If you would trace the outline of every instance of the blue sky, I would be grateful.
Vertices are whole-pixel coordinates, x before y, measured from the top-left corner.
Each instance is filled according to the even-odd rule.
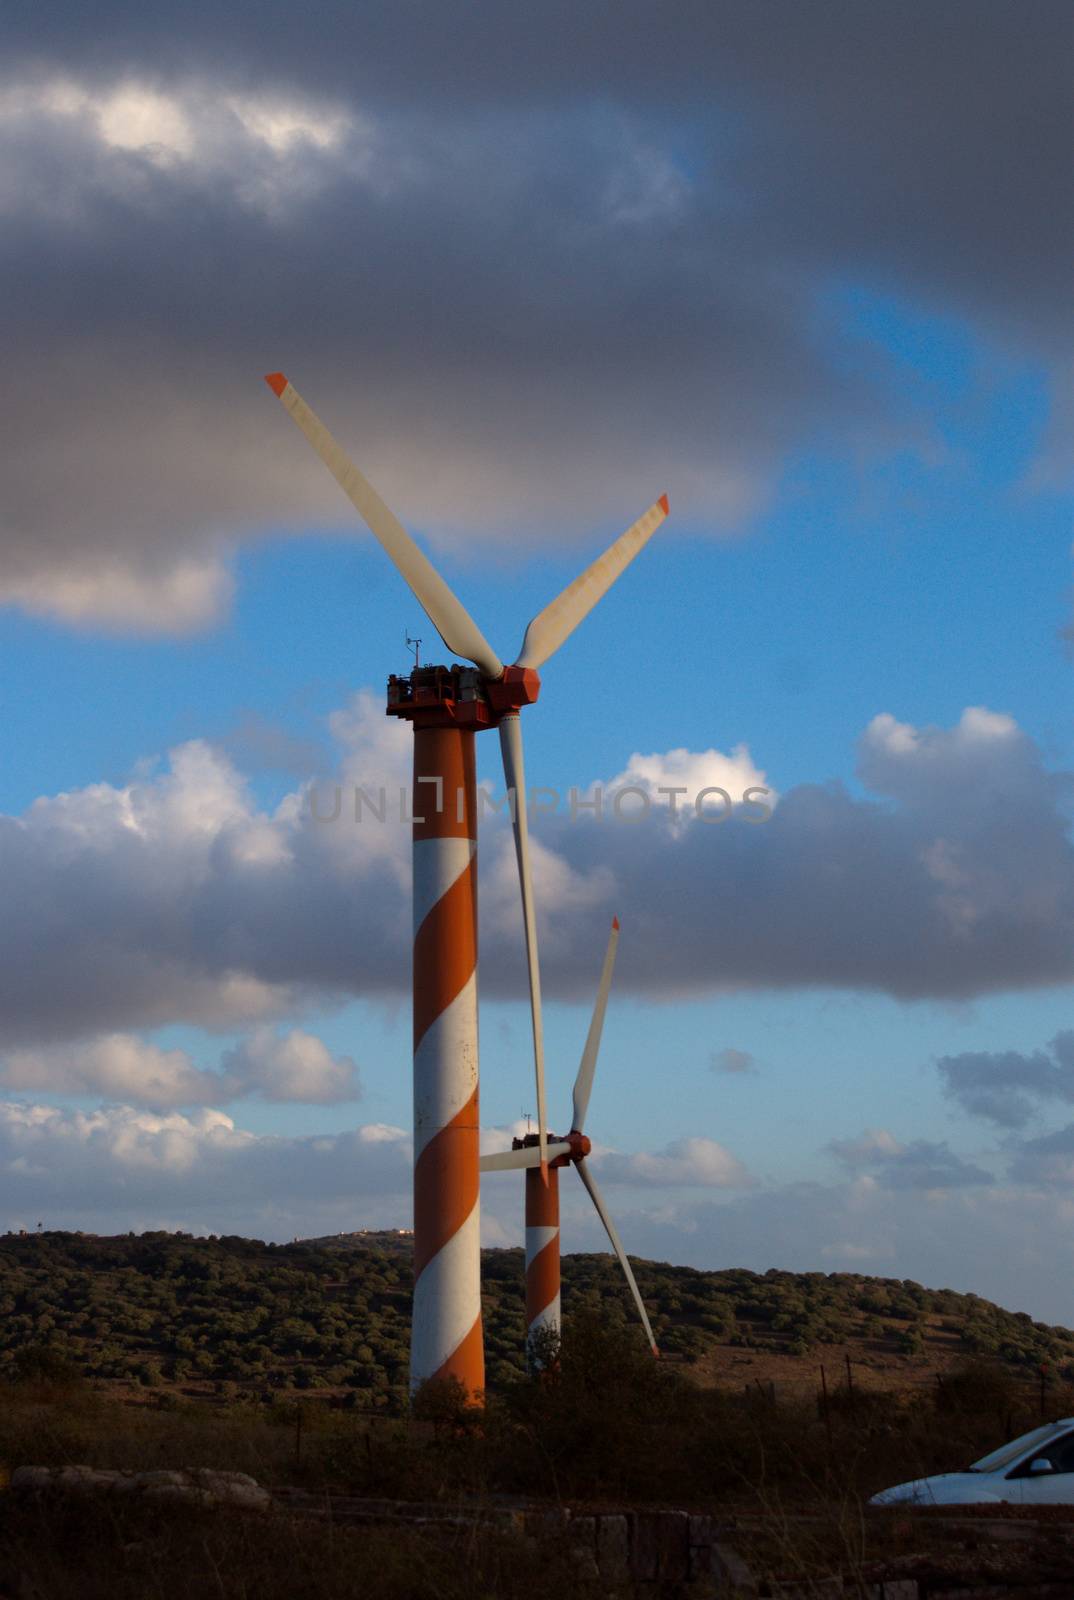
[[[243,1192],[238,1225],[271,1236],[408,1218],[405,1182],[375,1165],[318,1200],[302,1175],[360,1126],[409,1127],[409,1012],[392,930],[406,907],[393,844],[321,860],[286,808],[309,780],[377,781],[393,757],[361,692],[406,667],[405,631],[444,651],[387,559],[302,455],[259,375],[282,365],[420,536],[501,654],[513,654],[528,619],[663,489],[672,499],[668,524],[545,671],[540,704],[525,714],[530,783],[585,787],[681,749],[763,771],[786,813],[747,844],[726,838],[677,878],[683,852],[665,832],[635,846],[535,823],[571,892],[545,908],[551,1116],[565,1116],[609,909],[623,918],[623,953],[592,1109],[630,1247],[710,1265],[853,1267],[953,1283],[1074,1322],[1067,1272],[1005,1272],[982,1242],[1039,1232],[1042,1206],[1064,1242],[1069,1194],[1033,1142],[1065,1128],[1074,1091],[1041,1089],[1030,1122],[990,1120],[944,1092],[936,1060],[1011,1053],[1011,1095],[1031,1056],[1072,1026],[1070,791],[1071,492],[1062,448],[1068,353],[1047,268],[1053,207],[1032,141],[1012,158],[1009,231],[952,202],[970,183],[956,138],[929,149],[943,171],[909,191],[888,136],[877,184],[908,207],[900,236],[828,144],[851,104],[780,103],[781,48],[747,35],[725,44],[729,116],[709,109],[684,38],[667,66],[685,85],[681,115],[631,110],[628,57],[575,82],[535,63],[534,102],[502,114],[487,83],[467,113],[427,65],[428,105],[313,76],[279,44],[243,88],[210,19],[199,20],[187,74],[162,69],[145,38],[80,70],[59,40],[28,42],[0,99],[0,139],[33,130],[40,166],[17,144],[19,339],[30,409],[58,450],[50,473],[32,435],[11,448],[13,499],[0,536],[0,798],[16,914],[0,1058],[10,1121],[0,1140],[0,1227],[43,1208],[58,1226],[226,1225],[231,1161],[262,1150],[296,1176]],[[531,1105],[525,1009],[498,870],[503,837],[489,826],[482,1118],[500,1136]],[[727,1156],[726,1178],[644,1182],[638,1158],[701,1139]],[[926,104],[946,102],[960,68],[887,23]],[[315,864],[260,903],[240,864],[294,846]],[[858,825],[897,864],[859,894]],[[847,890],[819,901],[815,931],[793,885],[824,882],[826,851]],[[490,1240],[517,1238],[517,1208],[502,1187],[485,1204]],[[214,282],[168,257],[168,240],[194,226]],[[72,275],[33,279],[35,253],[63,238]],[[153,818],[127,884],[128,805]],[[570,139],[550,112],[543,72],[580,115]],[[286,83],[290,118],[269,124],[258,93]],[[93,1162],[135,1162],[118,1199]],[[794,1237],[770,1229],[780,1194],[802,1220]],[[902,128],[904,112],[883,100],[870,139]],[[959,133],[970,146],[988,120],[970,96]],[[80,384],[78,352],[101,362],[100,394]],[[496,740],[479,749],[483,779],[500,789]],[[82,233],[55,196],[83,185]],[[953,957],[920,954],[948,917]],[[63,1163],[77,1147],[87,1183],[64,1186]],[[324,950],[298,948],[320,905]],[[1008,49],[1005,7],[981,48]],[[802,203],[784,191],[784,159],[798,164]],[[974,706],[996,714],[982,738],[963,718]],[[718,1070],[725,1049],[747,1053],[750,1071]],[[108,259],[122,263],[127,299],[108,281]],[[171,751],[200,750],[177,780]],[[59,335],[77,305],[73,355]],[[578,1245],[597,1238],[578,1211]]]

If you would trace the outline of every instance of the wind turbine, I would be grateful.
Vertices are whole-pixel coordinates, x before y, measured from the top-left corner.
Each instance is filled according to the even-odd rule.
[[[628,1258],[586,1160],[592,1146],[583,1131],[590,1098],[619,937],[619,922],[616,916],[612,924],[593,1013],[573,1091],[571,1130],[565,1137],[547,1142],[548,1184],[541,1182],[540,1151],[537,1133],[514,1141],[512,1150],[485,1155],[480,1161],[481,1172],[525,1170],[526,1276],[527,1347],[533,1364],[538,1364],[544,1338],[558,1339],[560,1328],[560,1234],[558,1168],[573,1165],[590,1196],[622,1268],[654,1355],[659,1355],[652,1328]]]
[[[473,663],[475,668],[423,666],[389,679],[387,712],[410,721],[414,729],[413,841],[414,1179],[415,1280],[412,1319],[411,1388],[431,1379],[456,1378],[476,1402],[485,1388],[480,1299],[476,875],[477,809],[473,735],[482,728],[498,726],[518,864],[528,968],[538,1120],[537,1156],[541,1178],[548,1183],[541,995],[527,822],[527,796],[519,710],[538,699],[539,669],[562,645],[669,514],[665,494],[529,623],[517,660],[505,666],[480,629],[415,542],[282,373],[265,379],[392,560],[450,651]]]

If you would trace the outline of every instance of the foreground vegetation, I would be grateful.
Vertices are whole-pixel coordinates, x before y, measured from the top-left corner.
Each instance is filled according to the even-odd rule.
[[[655,1363],[627,1311],[617,1269],[606,1256],[565,1258],[565,1337],[556,1362],[537,1380],[523,1372],[523,1266],[519,1251],[487,1251],[483,1267],[490,1384],[484,1411],[468,1410],[450,1387],[429,1388],[409,1404],[406,1383],[410,1282],[409,1241],[372,1237],[274,1247],[243,1239],[157,1234],[108,1239],[65,1233],[0,1238],[0,1473],[26,1463],[124,1468],[203,1467],[246,1472],[268,1487],[433,1503],[444,1515],[420,1526],[344,1526],[287,1509],[248,1514],[165,1503],[0,1492],[0,1597],[177,1600],[208,1594],[331,1600],[354,1594],[463,1600],[531,1593],[534,1572],[581,1595],[611,1592],[573,1565],[561,1535],[477,1524],[458,1513],[481,1506],[676,1507],[739,1520],[734,1536],[763,1569],[811,1577],[837,1570],[865,1579],[921,1533],[901,1519],[862,1515],[862,1502],[878,1488],[921,1474],[961,1467],[1041,1416],[1074,1414],[1073,1336],[968,1296],[850,1274],[706,1273],[642,1262],[636,1268],[663,1347],[679,1359]],[[765,1362],[781,1362],[804,1375],[801,1387],[760,1381]]]
[[[964,1466],[1015,1428],[1035,1421],[1035,1392],[1008,1368],[976,1358],[949,1372],[944,1383],[894,1395],[833,1386],[826,1408],[811,1400],[774,1401],[762,1391],[699,1388],[683,1366],[654,1363],[633,1327],[609,1318],[594,1301],[577,1306],[553,1371],[505,1383],[480,1414],[461,1407],[450,1388],[425,1392],[405,1418],[344,1408],[323,1396],[279,1392],[267,1403],[181,1399],[164,1390],[148,1395],[86,1380],[56,1362],[16,1363],[0,1402],[0,1469],[29,1462],[129,1468],[196,1466],[248,1472],[265,1485],[435,1504],[444,1514],[439,1523],[379,1528],[338,1526],[281,1509],[265,1514],[0,1491],[0,1595],[177,1600],[211,1593],[253,1597],[440,1596],[458,1600],[531,1593],[533,1571],[582,1595],[612,1592],[572,1568],[561,1536],[474,1525],[457,1514],[476,1506],[679,1507],[737,1521],[750,1557],[807,1577],[836,1569],[859,1575],[923,1535],[903,1518],[863,1517],[862,1501],[877,1488],[919,1474]],[[1070,1412],[1074,1396],[1058,1390],[1050,1398]]]
[[[225,1515],[187,1505],[65,1498],[62,1506],[46,1498],[8,1497],[0,1506],[0,1597],[13,1600],[175,1600],[203,1600],[209,1595],[235,1600],[333,1600],[488,1600],[533,1600],[535,1563],[539,1561],[541,1581],[583,1595],[607,1595],[606,1587],[580,1582],[569,1553],[551,1539],[539,1543],[508,1532],[462,1528],[434,1532],[384,1527],[343,1527],[285,1513]]]
[[[277,1246],[240,1238],[203,1239],[166,1232],[108,1238],[66,1233],[0,1236],[0,1376],[45,1362],[97,1379],[263,1400],[286,1391],[329,1390],[353,1408],[399,1414],[406,1408],[411,1272],[408,1240],[371,1236]],[[640,1261],[635,1268],[663,1350],[705,1383],[734,1374],[741,1387],[769,1357],[797,1358],[814,1382],[818,1364],[853,1346],[855,1361],[890,1371],[894,1356],[930,1371],[967,1357],[988,1357],[1027,1377],[1046,1365],[1052,1386],[1074,1374],[1074,1334],[1001,1309],[975,1296],[928,1290],[912,1282],[841,1274],[696,1270]],[[522,1377],[525,1334],[522,1252],[494,1249],[483,1254],[483,1284],[489,1388],[495,1394]],[[621,1276],[609,1255],[572,1255],[564,1258],[564,1313],[568,1320],[586,1306],[600,1308],[605,1319],[621,1320],[626,1309]]]

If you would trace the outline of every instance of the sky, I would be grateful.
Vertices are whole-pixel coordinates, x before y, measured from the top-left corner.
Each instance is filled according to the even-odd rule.
[[[630,1252],[700,1266],[868,1272],[972,1292],[1074,1325],[1074,881],[1071,697],[1071,8],[1051,0],[905,3],[711,0],[337,4],[175,7],[103,3],[13,10],[0,75],[0,277],[5,359],[0,514],[0,1228],[169,1229],[281,1238],[410,1223],[409,849],[405,825],[353,817],[353,791],[407,783],[409,733],[382,714],[385,676],[408,669],[408,632],[431,660],[445,653],[416,603],[260,378],[284,370],[427,549],[501,654],[513,657],[529,619],[665,490],[672,514],[643,553],[545,670],[539,703],[524,713],[529,781],[559,796],[533,825],[553,1130],[563,1129],[612,914],[623,932],[589,1121],[595,1169]],[[481,837],[482,1116],[487,1149],[503,1148],[534,1109],[517,882],[504,817],[488,814]],[[482,1189],[485,1242],[521,1241],[522,1186],[497,1174]],[[564,1248],[601,1249],[600,1223],[565,1185]],[[478,742],[482,783],[502,795],[494,738]],[[706,787],[731,794],[726,818],[693,803]],[[624,787],[644,816],[615,814]]]

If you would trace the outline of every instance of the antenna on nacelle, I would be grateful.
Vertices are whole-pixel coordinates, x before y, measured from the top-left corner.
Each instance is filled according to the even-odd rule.
[[[420,666],[420,648],[423,641],[419,638],[412,638],[406,630],[405,635],[406,646],[414,651],[414,660],[415,670]]]

